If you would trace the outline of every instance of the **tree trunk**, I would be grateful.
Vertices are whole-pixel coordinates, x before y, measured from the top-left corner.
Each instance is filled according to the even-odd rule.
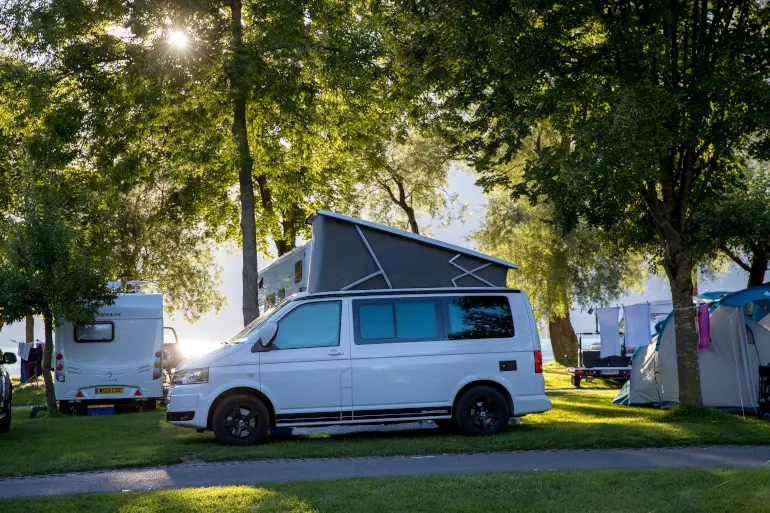
[[[665,264],[671,288],[674,311],[675,333],[678,375],[679,379],[679,404],[687,406],[702,406],[698,353],[698,339],[695,324],[695,313],[693,307],[693,267],[692,260],[689,250],[683,247],[671,248],[672,244],[669,240],[667,253],[665,257]]]
[[[27,315],[25,318],[25,343],[31,343],[35,341],[34,332],[34,315]]]
[[[752,287],[761,286],[764,282],[764,277],[768,268],[768,254],[760,248],[753,248],[751,265],[749,271],[749,275],[747,284],[747,288]]]
[[[242,0],[230,0],[231,17],[234,46],[234,53],[232,67],[229,71],[231,89],[234,99],[234,112],[232,132],[238,148],[241,213],[242,248],[243,254],[242,284],[243,300],[242,308],[244,325],[248,324],[259,316],[258,297],[258,264],[254,189],[252,173],[253,161],[249,148],[246,113],[246,105],[248,89],[245,82],[244,73],[246,54],[242,39],[242,25],[241,20]]]
[[[53,350],[53,324],[52,315],[49,309],[45,308],[43,311],[45,339],[45,343],[42,366],[42,370],[45,386],[46,402],[48,410],[55,413],[57,409],[53,379],[51,373],[51,366]]]
[[[552,348],[555,361],[563,365],[569,366],[577,364],[578,354],[578,338],[572,326],[569,311],[564,317],[558,316],[552,317],[549,321],[549,330]]]
[[[408,206],[405,206],[404,209],[407,215],[410,229],[414,234],[420,234],[415,214],[414,209]]]

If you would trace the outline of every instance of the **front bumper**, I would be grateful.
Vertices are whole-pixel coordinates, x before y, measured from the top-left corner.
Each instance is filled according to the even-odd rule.
[[[186,427],[190,427],[198,429],[207,428],[208,412],[203,410],[206,408],[205,393],[208,387],[205,385],[177,385],[170,388],[167,401],[167,421],[172,424]]]

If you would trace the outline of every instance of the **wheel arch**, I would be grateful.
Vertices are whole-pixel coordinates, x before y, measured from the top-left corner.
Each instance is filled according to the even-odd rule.
[[[269,427],[275,427],[275,409],[272,402],[263,392],[251,387],[239,386],[224,391],[218,395],[210,405],[207,416],[207,429],[212,429],[212,422],[214,413],[216,409],[223,401],[229,397],[237,395],[250,395],[262,401],[265,406],[268,410],[270,417],[270,423]]]
[[[452,405],[453,418],[454,417],[459,399],[466,391],[478,386],[488,386],[495,389],[501,393],[507,400],[511,415],[514,415],[514,409],[513,398],[511,393],[506,386],[496,381],[487,379],[476,379],[478,380],[473,380],[463,385],[455,394]]]

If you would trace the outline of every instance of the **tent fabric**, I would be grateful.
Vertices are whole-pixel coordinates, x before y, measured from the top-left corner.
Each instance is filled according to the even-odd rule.
[[[651,343],[650,322],[650,303],[642,303],[623,307],[623,313],[625,333],[625,339],[626,347],[638,347],[647,345]]]
[[[770,299],[770,286],[761,286],[759,287],[753,287],[732,293],[722,298],[718,303],[722,305],[733,306],[744,306],[751,302]]]
[[[770,331],[749,317],[744,315],[744,300],[752,301],[756,294],[747,294],[734,306],[717,303],[710,316],[711,343],[709,348],[698,352],[699,360],[701,388],[704,405],[733,410],[753,411],[758,407],[759,364],[770,363]],[[656,405],[669,402],[678,402],[678,375],[676,353],[675,324],[669,316],[662,330],[656,336],[650,346],[639,348],[633,357],[631,375],[626,387],[615,397],[614,403],[630,405]]]
[[[619,333],[619,307],[605,307],[598,310],[597,314],[600,336],[600,357],[605,358],[611,356],[617,356],[621,354],[621,347]]]
[[[512,263],[443,242],[362,220],[325,211],[317,211],[308,221],[313,227],[312,250],[308,280],[308,293],[348,290],[485,287],[506,287],[507,271],[516,268]]]

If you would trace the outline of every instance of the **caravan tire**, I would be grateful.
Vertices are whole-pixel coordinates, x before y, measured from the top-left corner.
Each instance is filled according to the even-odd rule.
[[[464,434],[474,436],[486,436],[499,434],[505,431],[511,416],[510,409],[507,399],[497,390],[488,386],[476,386],[464,392],[457,402],[457,408],[454,414],[458,430]]]
[[[252,396],[246,395],[236,395],[227,398],[217,406],[212,419],[212,425],[215,436],[220,443],[233,446],[240,446],[257,445],[263,443],[269,431],[270,418],[268,410],[260,400]]]
[[[72,409],[69,401],[59,401],[58,406],[58,412],[62,414],[68,414],[72,413]]]

